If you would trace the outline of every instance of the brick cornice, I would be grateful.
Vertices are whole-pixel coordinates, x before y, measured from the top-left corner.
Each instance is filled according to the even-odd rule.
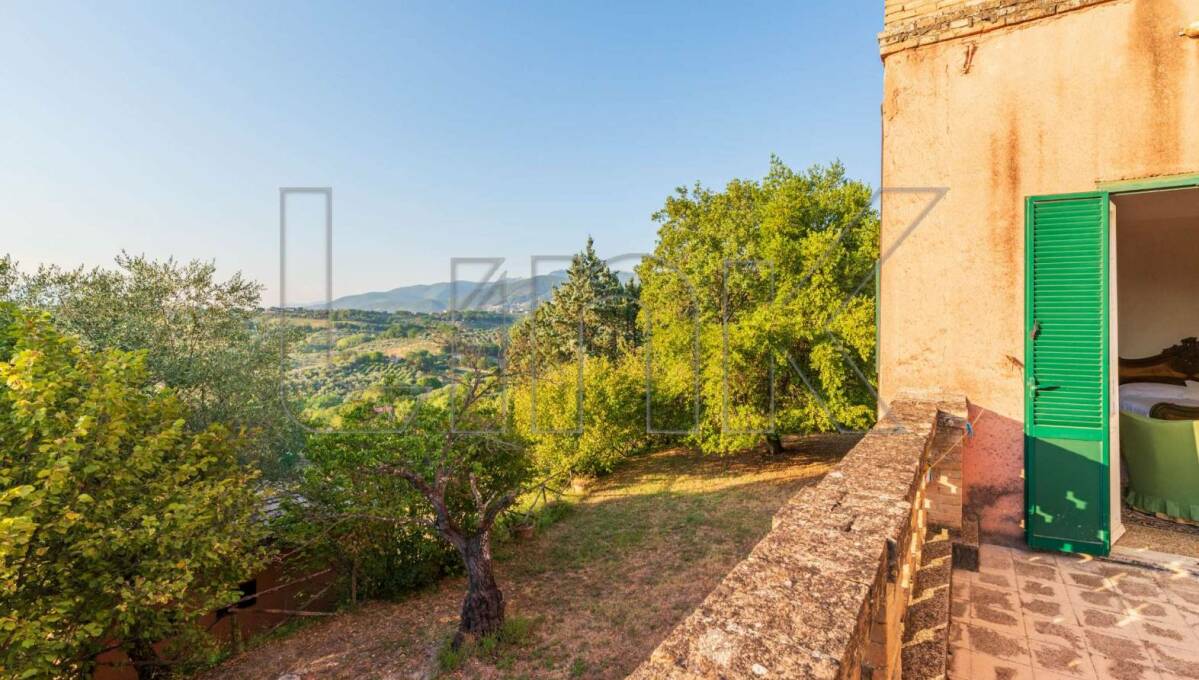
[[[1049,17],[1114,0],[886,0],[885,30],[878,36],[881,55],[885,57],[898,51],[985,32]]]

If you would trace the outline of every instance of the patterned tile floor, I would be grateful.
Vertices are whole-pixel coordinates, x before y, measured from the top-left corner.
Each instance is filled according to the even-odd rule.
[[[1160,571],[1074,556],[1049,554],[985,545],[980,547],[980,571],[976,573],[957,570],[953,571],[949,674],[950,679],[1003,680],[1087,678],[1091,679],[1148,680],[1199,679],[1199,578],[1191,574]]]

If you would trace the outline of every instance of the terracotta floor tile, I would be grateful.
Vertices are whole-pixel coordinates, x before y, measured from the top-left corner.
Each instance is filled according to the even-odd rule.
[[[1056,622],[1038,617],[1025,617],[1026,631],[1030,641],[1043,641],[1075,648],[1085,646],[1084,630],[1075,624]]]
[[[1018,561],[1030,564],[1058,566],[1058,555],[1061,553],[1043,553],[1036,550],[1019,550],[1012,548],[1012,559]]]
[[[950,678],[1062,680],[1079,679],[1152,680],[1199,679],[1199,579],[1187,574],[1174,574],[1080,556],[1049,554],[990,546],[980,547],[981,572],[954,572],[954,592],[951,607],[950,645],[955,651],[950,660]]]
[[[1089,608],[1098,608],[1121,613],[1125,608],[1125,601],[1113,590],[1100,589],[1094,590],[1067,585],[1066,589],[1072,606],[1076,609]]]
[[[979,547],[979,556],[982,561],[986,561],[994,557],[1002,556],[1010,559],[1015,549],[1004,546],[997,545],[989,543],[982,543]]]
[[[1125,578],[1141,581],[1152,582],[1156,582],[1161,571],[1157,570],[1116,563],[1100,559],[1098,568],[1100,573],[1109,578],[1115,580]]]
[[[1135,624],[1139,638],[1145,642],[1184,648],[1199,650],[1199,643],[1190,627],[1164,624],[1149,620],[1139,620]]]
[[[1069,586],[1089,591],[1115,591],[1115,584],[1105,576],[1097,572],[1080,571],[1076,569],[1064,568],[1061,572],[1064,582]]]
[[[1034,680],[1031,666],[997,658],[975,651],[972,655],[972,680]]]
[[[1139,638],[1139,632],[1136,627],[1137,617],[1111,611],[1094,608],[1081,608],[1076,613],[1079,621],[1084,628],[1090,628],[1122,636]]]
[[[1098,573],[1103,561],[1096,558],[1090,555],[1079,553],[1074,554],[1066,553],[1059,553],[1053,557],[1061,569],[1062,568]]]
[[[1067,599],[1029,597],[1022,602],[1022,609],[1025,617],[1036,617],[1052,621],[1057,623],[1075,626],[1079,623],[1076,612]]]
[[[1187,625],[1190,627],[1199,629],[1199,607],[1193,607],[1189,605],[1176,605],[1176,609],[1179,611]]]
[[[980,571],[973,575],[972,583],[979,586],[1001,590],[1016,591],[1016,579],[1014,575],[1014,571],[1003,572],[987,571]]]
[[[984,544],[979,546],[979,572],[1011,574],[1013,562],[1010,549],[1003,547]]]
[[[985,606],[1019,615],[1021,609],[1019,595],[1013,590],[1004,590],[989,587],[976,583],[971,586],[970,597],[971,605]]]
[[[967,582],[966,584],[952,583],[950,587],[951,599],[955,601],[970,601],[971,584]]]
[[[1017,576],[1017,590],[1022,600],[1030,598],[1057,599],[1068,602],[1068,594],[1065,585],[1059,582],[1047,581]]]
[[[971,666],[973,653],[968,648],[962,647],[951,647],[949,651],[949,657],[947,660],[947,676],[952,679],[957,680],[970,680],[973,671]]]
[[[960,587],[968,589],[970,582],[971,584],[973,572],[960,569],[953,569],[951,573],[951,582],[954,589],[956,589]]]
[[[1035,680],[1075,680],[1076,676],[1063,674],[1050,671],[1041,668],[1033,667],[1033,672]]]
[[[1082,632],[1087,646],[1093,658],[1107,658],[1124,660],[1152,666],[1152,659],[1144,643],[1133,637],[1090,629],[1086,629]]]
[[[1199,650],[1178,648],[1154,643],[1145,643],[1156,668],[1163,677],[1170,675],[1194,679],[1199,678]]]
[[[1151,664],[1140,663],[1124,659],[1115,659],[1099,656],[1093,656],[1092,661],[1095,666],[1096,675],[1099,680],[1162,680],[1162,678]]]
[[[1053,560],[1027,561],[1017,559],[1013,561],[1013,567],[1015,572],[1018,577],[1027,578],[1050,582],[1061,582],[1061,577],[1057,565]]]
[[[1172,582],[1178,583],[1184,585],[1188,585],[1193,589],[1199,590],[1199,575],[1195,574],[1187,567],[1171,564],[1156,575],[1157,581],[1162,585],[1166,585]]]
[[[1187,608],[1199,611],[1199,590],[1194,590],[1190,586],[1168,581],[1165,581],[1161,583],[1163,589],[1166,593],[1167,599],[1172,603],[1181,608]]]
[[[1134,612],[1146,621],[1151,621],[1160,625],[1183,628],[1189,627],[1185,619],[1178,608],[1171,604],[1152,601],[1141,601],[1125,598],[1124,603],[1126,612]]]
[[[1120,575],[1110,579],[1114,585],[1114,590],[1127,599],[1133,599],[1145,601],[1154,601],[1164,603],[1170,602],[1166,592],[1154,581],[1147,581]]]
[[[966,619],[959,619],[955,618],[950,621],[948,629],[948,637],[947,644],[952,647],[955,646],[968,647],[967,628],[968,623]]]
[[[964,621],[969,619],[970,604],[968,600],[963,600],[953,599],[950,603],[950,616],[951,620],[959,620]]]
[[[1027,634],[1023,616],[1018,612],[1008,611],[974,603],[969,610],[969,622],[982,624],[1015,637],[1026,637]]]
[[[1021,629],[1018,633],[971,620],[965,627],[965,632],[964,636],[966,644],[973,652],[1007,660],[1019,664],[1030,665],[1031,661],[1029,656],[1027,634]]]
[[[1033,667],[1075,678],[1084,678],[1092,680],[1096,677],[1094,668],[1089,657],[1089,651],[1085,645],[1073,648],[1038,640],[1031,642],[1030,647]]]

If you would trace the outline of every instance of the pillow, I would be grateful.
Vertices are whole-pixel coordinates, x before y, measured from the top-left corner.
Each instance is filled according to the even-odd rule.
[[[1199,382],[1187,380],[1185,383],[1185,391],[1184,396],[1188,399],[1199,400]]]
[[[1120,397],[1129,396],[1153,397],[1166,400],[1182,398],[1186,391],[1186,386],[1164,383],[1127,383],[1119,386]]]

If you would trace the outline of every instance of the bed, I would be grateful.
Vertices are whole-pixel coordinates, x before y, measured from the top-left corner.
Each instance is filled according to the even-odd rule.
[[[1156,355],[1138,359],[1120,359],[1119,370],[1120,439],[1121,453],[1128,479],[1125,500],[1133,509],[1184,522],[1199,523],[1199,340],[1188,338]]]

